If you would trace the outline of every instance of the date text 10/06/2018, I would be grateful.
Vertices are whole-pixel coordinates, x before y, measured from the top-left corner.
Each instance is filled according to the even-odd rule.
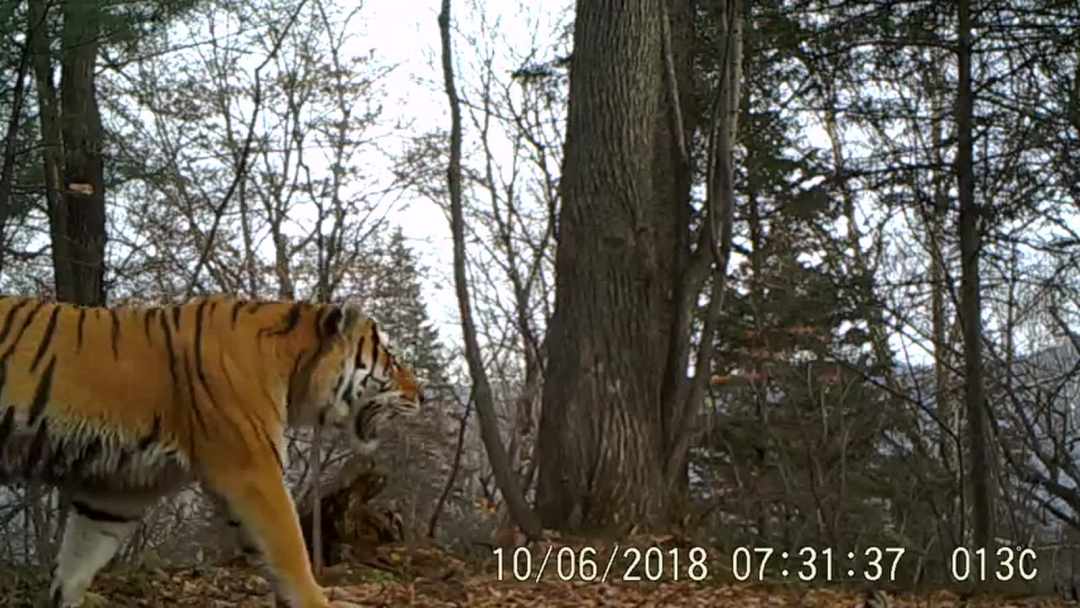
[[[605,582],[609,580],[636,581],[701,581],[707,579],[713,566],[724,565],[735,579],[741,581],[781,579],[823,582],[838,580],[897,581],[903,570],[901,566],[906,550],[902,547],[867,547],[860,550],[842,551],[831,548],[802,547],[790,552],[767,547],[735,547],[727,556],[697,546],[691,549],[622,547],[615,545],[604,549],[548,546],[546,551],[536,555],[526,546],[511,550],[495,549],[499,580],[540,580],[554,576],[562,580],[572,580]],[[959,547],[952,552],[947,568],[952,579],[963,582],[1033,580],[1038,574],[1036,551],[1029,548],[1004,546],[993,549]]]

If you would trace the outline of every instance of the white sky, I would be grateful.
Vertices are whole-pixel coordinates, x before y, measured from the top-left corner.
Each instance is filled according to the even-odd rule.
[[[385,131],[400,123],[397,137],[403,138],[449,127],[449,115],[442,80],[437,19],[441,0],[366,0],[364,7],[353,23],[356,27],[353,53],[366,55],[371,49],[378,63],[397,66],[383,82],[386,95],[381,129]],[[482,17],[502,40],[494,45],[504,63],[495,67],[497,73],[506,73],[516,67],[508,57],[518,51],[535,46],[550,48],[553,42],[550,38],[559,15],[565,10],[570,0],[546,0],[540,4],[510,0],[452,0],[455,28],[453,40],[459,91],[471,76],[470,68],[477,60],[475,50],[466,38],[475,34]],[[391,219],[400,225],[429,271],[424,278],[429,313],[447,344],[460,341],[456,298],[453,289],[451,235],[446,217],[436,204],[408,192],[397,203]],[[816,145],[822,146],[825,139],[820,126],[811,121],[805,134]],[[467,138],[470,126],[466,120]]]
[[[387,63],[399,66],[388,77],[387,118],[396,114],[402,120],[414,124],[408,131],[418,134],[449,123],[448,103],[443,92],[433,87],[438,83],[439,35],[437,20],[441,0],[368,0],[357,23],[365,24],[365,35],[357,37]],[[438,327],[445,342],[454,344],[460,336],[457,308],[452,281],[452,245],[450,229],[443,213],[432,201],[411,197],[403,200],[394,217],[430,272],[424,281],[427,288],[425,297],[431,317]],[[454,8],[462,11],[465,4],[459,1]]]
[[[357,22],[365,29],[355,37],[365,52],[370,47],[382,62],[398,66],[385,80],[387,95],[384,118],[391,125],[396,118],[410,125],[404,133],[416,135],[440,128],[449,129],[448,103],[443,87],[439,33],[437,19],[442,0],[367,0]],[[452,272],[452,243],[449,224],[444,214],[433,202],[407,194],[391,218],[399,224],[429,270],[424,282],[429,313],[447,344],[461,340]],[[530,45],[534,36],[542,48],[551,44],[542,37],[553,29],[554,20],[569,0],[546,0],[542,4],[502,0],[452,0],[452,21],[456,29],[474,30],[482,13],[485,20],[496,27],[500,37]],[[469,64],[475,59],[463,31],[453,32],[456,77],[460,93],[463,80],[469,77]],[[507,73],[514,67],[506,64]]]

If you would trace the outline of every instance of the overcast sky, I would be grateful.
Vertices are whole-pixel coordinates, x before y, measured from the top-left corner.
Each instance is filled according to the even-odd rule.
[[[356,37],[356,44],[372,49],[382,61],[399,66],[387,77],[386,123],[392,124],[397,120],[410,125],[405,135],[418,135],[436,128],[449,129],[448,103],[443,88],[437,19],[441,0],[367,0],[358,22],[363,24],[365,30]],[[426,281],[429,312],[447,342],[457,342],[460,336],[456,298],[453,291],[451,236],[448,223],[442,211],[431,201],[408,196],[402,200],[393,216],[430,269]],[[524,3],[511,0],[453,0],[452,17],[457,30],[453,37],[457,80],[470,78],[470,65],[475,59],[465,37],[475,35],[481,16],[511,44],[531,45],[533,39],[540,41],[555,28],[559,17],[570,0],[548,0],[538,3]],[[515,67],[508,58],[502,68],[507,74]],[[539,42],[542,48],[550,42]]]

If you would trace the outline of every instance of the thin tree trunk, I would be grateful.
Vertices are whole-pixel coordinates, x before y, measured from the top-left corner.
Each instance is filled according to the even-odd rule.
[[[29,38],[22,46],[17,74],[12,93],[12,103],[3,146],[2,167],[0,171],[0,270],[3,269],[4,244],[3,240],[4,230],[11,215],[13,204],[11,200],[11,192],[14,180],[15,160],[15,146],[22,115],[22,107],[25,100],[26,81],[29,68],[30,49]]]
[[[935,403],[941,421],[952,420],[952,396],[948,390],[950,361],[952,357],[947,337],[946,282],[946,262],[944,250],[944,229],[948,206],[946,186],[935,170],[933,211],[929,216],[927,229],[930,245],[931,309],[933,349],[934,353]],[[939,447],[940,457],[948,470],[955,464],[953,456],[955,445],[951,434],[943,432]],[[936,117],[932,128],[932,146],[938,156],[942,144],[941,123]]]
[[[28,43],[31,49],[43,149],[42,156],[45,194],[48,210],[56,290],[59,295],[61,285],[70,285],[73,280],[70,273],[70,265],[65,262],[71,258],[67,232],[66,215],[63,211],[63,202],[60,196],[63,150],[57,94],[53,76],[53,68],[47,29],[48,5],[47,0],[30,0],[28,15]]]
[[[68,282],[57,282],[57,295],[60,300],[89,305],[100,305],[105,303],[104,272],[105,241],[105,206],[103,148],[103,130],[96,97],[95,69],[99,42],[100,8],[96,3],[78,2],[64,2],[63,7],[63,46],[61,80],[61,134],[63,142],[63,177],[59,213],[64,216],[64,231],[60,236],[67,241],[65,248],[68,257],[54,256],[54,264],[67,266]]]
[[[673,315],[665,381],[662,391],[663,435],[667,444],[666,452],[672,453],[678,440],[680,421],[688,406],[691,381],[687,378],[695,313],[701,292],[708,277],[712,247],[711,230],[700,230],[695,254],[691,254],[691,206],[688,200],[671,200],[672,209],[678,228],[673,254],[675,267],[680,278],[673,290]],[[688,3],[680,0],[672,3],[664,16],[663,29],[665,80],[677,144],[677,154],[671,156],[679,162],[672,172],[679,192],[688,191],[683,184],[690,184],[694,160],[688,143],[701,121],[700,106],[696,101],[692,85],[694,33],[692,22],[693,13]],[[688,488],[684,475],[668,479],[674,491],[682,493]],[[683,462],[672,465],[681,471]]]
[[[738,131],[742,78],[743,34],[743,0],[724,0],[721,20],[723,24],[722,77],[714,104],[710,124],[707,189],[709,252],[700,252],[713,260],[712,283],[696,357],[695,373],[682,394],[675,417],[670,421],[665,473],[671,483],[678,480],[685,487],[687,478],[687,457],[697,413],[703,405],[707,380],[711,377],[715,338],[723,302],[732,243],[735,198],[734,177],[734,149]],[[676,335],[672,339],[689,341],[690,335]]]
[[[463,453],[466,433],[469,418],[472,412],[473,400],[471,396],[465,404],[465,409],[459,427],[457,441],[454,458],[449,475],[430,517],[427,534],[428,538],[434,538],[437,529],[438,519],[455,482],[460,469],[460,465]]]
[[[973,94],[971,80],[971,57],[972,49],[970,11],[970,0],[961,0],[958,4],[958,52],[959,86],[956,108],[958,136],[958,150],[956,163],[959,203],[959,231],[961,255],[961,273],[960,316],[963,329],[965,364],[965,403],[971,452],[969,476],[972,496],[973,516],[973,544],[980,547],[989,547],[994,535],[994,519],[992,474],[986,426],[986,410],[981,353],[982,328],[979,259],[981,244],[980,212],[974,198],[973,161]]]
[[[438,20],[440,32],[444,82],[451,112],[450,158],[447,177],[449,186],[454,253],[454,276],[466,353],[483,440],[496,482],[514,521],[530,538],[539,538],[541,531],[540,522],[526,501],[511,467],[499,433],[492,391],[485,371],[472,315],[471,302],[465,267],[465,231],[462,205],[461,134],[461,121],[460,104],[454,79],[452,46],[450,33],[451,5],[450,0],[443,0]]]

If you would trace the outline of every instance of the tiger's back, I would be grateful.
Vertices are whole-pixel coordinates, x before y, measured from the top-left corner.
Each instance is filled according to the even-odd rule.
[[[166,351],[149,343],[155,337],[165,341],[164,331],[173,332],[171,328],[146,324],[151,317],[139,309],[85,308],[27,298],[3,298],[0,307],[0,477],[35,478],[58,484],[84,483],[144,487],[160,481],[167,483],[189,465],[181,451],[167,440],[163,430],[176,427],[178,419],[166,406],[173,388]],[[138,330],[143,340],[130,339]]]

